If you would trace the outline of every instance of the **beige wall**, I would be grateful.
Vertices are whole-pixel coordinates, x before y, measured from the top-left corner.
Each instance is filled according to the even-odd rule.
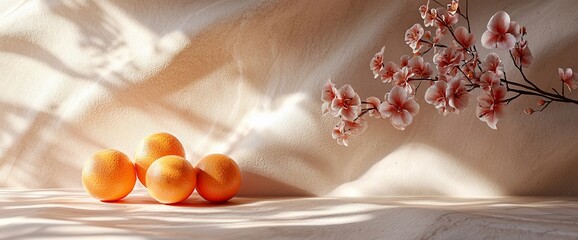
[[[81,164],[94,152],[105,147],[117,148],[131,156],[139,140],[152,132],[170,131],[184,142],[189,161],[194,162],[207,153],[224,152],[235,158],[244,172],[243,195],[327,195],[352,196],[381,195],[448,195],[473,196],[550,194],[555,195],[578,195],[578,106],[555,104],[542,114],[527,116],[521,110],[535,104],[536,98],[522,98],[508,106],[507,118],[499,122],[497,130],[492,130],[475,117],[475,100],[462,115],[443,117],[419,95],[421,110],[413,125],[404,131],[395,130],[386,120],[370,120],[368,131],[345,148],[336,144],[330,135],[335,119],[320,116],[320,86],[330,77],[339,85],[350,83],[364,97],[371,95],[381,97],[390,87],[372,78],[368,65],[373,54],[386,45],[385,59],[397,61],[400,55],[412,53],[403,40],[404,31],[420,19],[417,10],[422,1],[189,1],[123,1],[65,2],[44,0],[28,1],[3,1],[0,10],[0,186],[33,188],[56,187],[80,187]],[[488,20],[497,10],[504,10],[529,30],[528,39],[536,60],[527,74],[544,88],[558,87],[557,67],[577,68],[578,8],[574,1],[493,1],[471,1],[473,26],[478,42]],[[510,62],[505,63],[510,77],[517,77]]]

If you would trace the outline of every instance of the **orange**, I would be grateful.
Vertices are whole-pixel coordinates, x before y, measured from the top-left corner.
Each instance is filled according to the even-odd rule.
[[[164,156],[173,155],[185,157],[185,152],[183,147],[181,143],[177,138],[170,134],[166,133],[156,133],[146,137],[146,138],[141,141],[137,148],[134,161],[138,178],[141,183],[147,188],[146,179],[146,174],[147,170],[152,163],[156,160]]]
[[[195,188],[196,184],[196,173],[193,166],[188,161],[182,157],[173,155],[162,157],[152,163],[148,169],[146,175],[147,188],[149,193],[153,198],[162,203],[167,204],[177,203],[186,200],[191,195]]]
[[[127,196],[134,188],[136,181],[136,177],[134,165],[129,159],[127,155],[119,151],[112,149],[106,149],[95,153],[91,158],[85,162],[82,172],[82,182],[85,189],[91,196],[102,201],[117,201]]]
[[[241,173],[239,168],[235,161],[226,155],[220,154],[212,154],[204,157],[198,162],[195,168],[197,172],[197,191],[201,197],[210,202],[226,202],[237,194],[241,185]]]

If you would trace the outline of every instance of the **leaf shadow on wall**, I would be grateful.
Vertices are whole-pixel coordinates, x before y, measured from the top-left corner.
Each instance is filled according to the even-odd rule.
[[[77,176],[84,159],[62,159],[61,156],[75,156],[75,149],[79,146],[92,146],[100,148],[105,147],[86,136],[79,130],[69,124],[64,120],[51,113],[32,109],[27,107],[4,102],[0,102],[0,118],[1,134],[0,157],[2,177],[0,185],[4,185],[8,182],[13,186],[23,187],[38,186],[46,186],[53,187],[62,186]],[[72,141],[58,141],[52,137],[57,134],[65,139],[72,139]],[[76,178],[79,183],[81,178]]]
[[[251,88],[271,99],[287,96],[304,91],[309,92],[318,84],[293,81],[297,79],[311,79],[307,75],[312,72],[319,71],[315,68],[318,56],[322,59],[334,59],[341,53],[331,50],[333,46],[323,46],[306,58],[294,50],[299,47],[308,46],[313,49],[312,40],[326,42],[332,39],[338,39],[340,49],[349,44],[351,34],[363,36],[367,29],[355,27],[363,24],[362,18],[350,23],[329,11],[324,15],[314,17],[321,25],[313,25],[304,20],[300,20],[301,8],[299,3],[285,3],[281,6],[273,4],[262,6],[263,11],[255,11],[241,20],[234,17],[217,22],[207,29],[189,36],[190,42],[162,68],[144,81],[134,81],[128,78],[125,71],[107,68],[108,62],[97,64],[107,75],[100,72],[98,83],[107,89],[115,97],[111,100],[126,108],[135,108],[153,114],[164,112],[171,116],[175,116],[197,130],[214,129],[211,137],[225,141],[236,134],[236,129],[226,124],[215,121],[214,117],[196,113],[194,109],[184,109],[176,104],[167,102],[167,96],[178,92],[217,71],[224,66],[237,66],[234,75],[242,77],[240,81],[248,83]],[[119,25],[93,2],[84,6],[69,7],[65,5],[51,4],[52,11],[76,24],[83,34],[82,47],[93,50],[95,59],[103,59],[98,55],[105,55],[111,51],[115,52],[115,47],[105,47],[111,45],[121,48],[126,47],[120,35],[121,30],[110,30],[106,39],[99,39],[99,32],[101,28],[109,29]],[[278,152],[282,161],[287,155],[296,165],[307,166],[302,171],[310,171],[325,176],[323,181],[334,182],[340,173],[333,161],[308,154],[314,146],[306,150],[295,148],[285,148],[288,142],[274,141],[277,146],[267,145],[271,147],[285,150]],[[269,185],[254,194],[266,194],[270,191],[284,190],[285,195],[308,195],[309,190],[300,190],[293,187],[301,184],[304,179],[283,179],[290,185],[283,185],[282,181],[273,179],[272,175],[261,175],[256,172],[245,172],[248,182],[262,182],[266,179],[270,179]],[[331,6],[347,19],[369,9],[372,5],[341,3]],[[149,17],[136,14],[131,17],[138,22],[146,25],[147,29],[160,35],[182,30],[165,26],[159,30],[146,24],[151,24]],[[248,130],[237,143],[231,143],[230,153],[253,147],[247,144],[257,132]],[[282,28],[270,36],[253,35],[252,33],[267,34],[290,21],[296,22],[296,28]],[[301,71],[296,73],[290,69],[284,70],[282,66],[302,62]],[[117,5],[127,13],[131,14],[130,4],[125,3]],[[124,69],[138,69],[137,64],[128,61]],[[215,82],[226,86],[230,79],[214,79]],[[91,18],[78,18],[79,13],[90,12]],[[299,33],[317,32],[321,30],[326,32],[317,36]],[[354,27],[348,28],[334,28],[335,23]],[[269,75],[264,69],[281,72],[277,75]],[[327,66],[333,64],[332,60],[326,60],[320,64]],[[306,14],[313,15],[316,9],[313,5]],[[193,158],[199,158],[203,153],[193,153]],[[359,33],[349,34],[356,29],[361,29]],[[253,41],[255,37],[264,37],[258,41]],[[268,157],[262,161],[276,161]],[[306,3],[317,6],[324,3]],[[355,50],[351,49],[347,53],[354,54]],[[264,26],[254,30],[252,26]],[[296,108],[305,107],[296,104]],[[271,151],[270,147],[262,151]],[[269,47],[263,48],[262,43]],[[208,106],[212,102],[205,102]]]

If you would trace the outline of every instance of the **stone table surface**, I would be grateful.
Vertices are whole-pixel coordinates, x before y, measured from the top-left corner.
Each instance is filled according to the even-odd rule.
[[[311,198],[237,197],[225,204],[211,204],[206,202],[195,193],[185,202],[174,205],[157,204],[143,189],[137,189],[125,199],[115,203],[104,203],[91,198],[81,189],[0,189],[0,239],[200,239],[398,239],[578,239],[578,198],[552,197],[455,198],[449,197],[376,197],[354,198]]]

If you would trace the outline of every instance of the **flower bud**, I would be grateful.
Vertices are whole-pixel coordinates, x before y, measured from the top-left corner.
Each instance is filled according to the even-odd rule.
[[[545,103],[546,102],[542,99],[540,99],[537,101],[537,105],[539,106],[543,106]]]

